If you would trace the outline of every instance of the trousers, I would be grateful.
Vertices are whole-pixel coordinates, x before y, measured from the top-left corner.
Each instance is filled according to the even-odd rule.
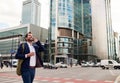
[[[23,83],[33,83],[33,82],[35,75],[35,68],[29,68],[28,71],[22,72],[22,75]]]

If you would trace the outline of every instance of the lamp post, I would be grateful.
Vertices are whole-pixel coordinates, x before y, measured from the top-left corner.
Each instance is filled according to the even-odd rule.
[[[13,46],[13,42],[14,32],[12,32],[12,41],[11,52],[11,65],[10,65],[12,69],[12,57],[14,53]]]
[[[0,66],[2,69],[2,55],[0,53]]]

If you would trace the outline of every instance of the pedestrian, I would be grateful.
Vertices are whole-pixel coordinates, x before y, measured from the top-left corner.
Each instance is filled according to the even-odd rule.
[[[31,32],[27,33],[25,36],[25,41],[27,42],[23,43],[24,45],[24,51],[21,43],[20,46],[18,48],[16,55],[15,54],[16,59],[23,59],[23,62],[21,66],[21,74],[23,81],[23,83],[33,83],[33,82],[35,75],[35,68],[38,67],[43,67],[43,63],[39,54],[40,54],[41,51],[44,51],[44,47],[43,47],[38,39],[34,37],[33,36]]]
[[[71,58],[70,61],[70,67],[72,67],[73,63]]]
[[[1,60],[0,66],[2,70],[3,67],[3,62]]]

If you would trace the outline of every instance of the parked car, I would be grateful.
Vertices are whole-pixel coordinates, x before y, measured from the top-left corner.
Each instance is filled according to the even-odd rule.
[[[95,64],[94,62],[87,62],[89,67],[93,67]]]
[[[82,61],[81,63],[81,67],[88,67],[88,62]]]
[[[82,67],[94,67],[95,65],[95,63],[91,61],[82,61],[81,64]]]
[[[96,62],[98,63],[95,63],[93,67],[100,67],[101,66],[100,62]]]
[[[54,65],[60,68],[67,68],[68,67],[66,63],[65,65],[63,62],[59,62]]]
[[[58,67],[50,63],[43,63],[44,69],[57,69]]]
[[[106,59],[107,60],[101,60],[101,68],[104,69],[114,68],[115,69],[120,69],[120,64],[114,60],[110,60]]]
[[[18,61],[17,59],[13,59],[12,61],[12,65],[13,67],[17,67]]]

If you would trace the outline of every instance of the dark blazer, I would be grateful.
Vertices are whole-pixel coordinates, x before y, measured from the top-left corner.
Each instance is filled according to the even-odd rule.
[[[29,63],[30,63],[30,57],[27,58],[25,57],[25,54],[28,54],[30,51],[29,47],[29,48],[27,43],[23,43],[24,45],[22,46],[22,44],[20,44],[20,46],[18,48],[17,52],[15,56],[16,59],[22,59],[24,60],[21,66],[21,72],[27,71],[29,69],[30,66],[29,66]],[[40,53],[41,51],[44,51],[44,47],[41,45],[40,41],[39,41],[33,44],[34,47],[35,48],[35,52],[36,52],[36,67],[40,67],[43,66],[43,63],[41,57],[40,57]],[[24,47],[23,47],[24,46]]]

